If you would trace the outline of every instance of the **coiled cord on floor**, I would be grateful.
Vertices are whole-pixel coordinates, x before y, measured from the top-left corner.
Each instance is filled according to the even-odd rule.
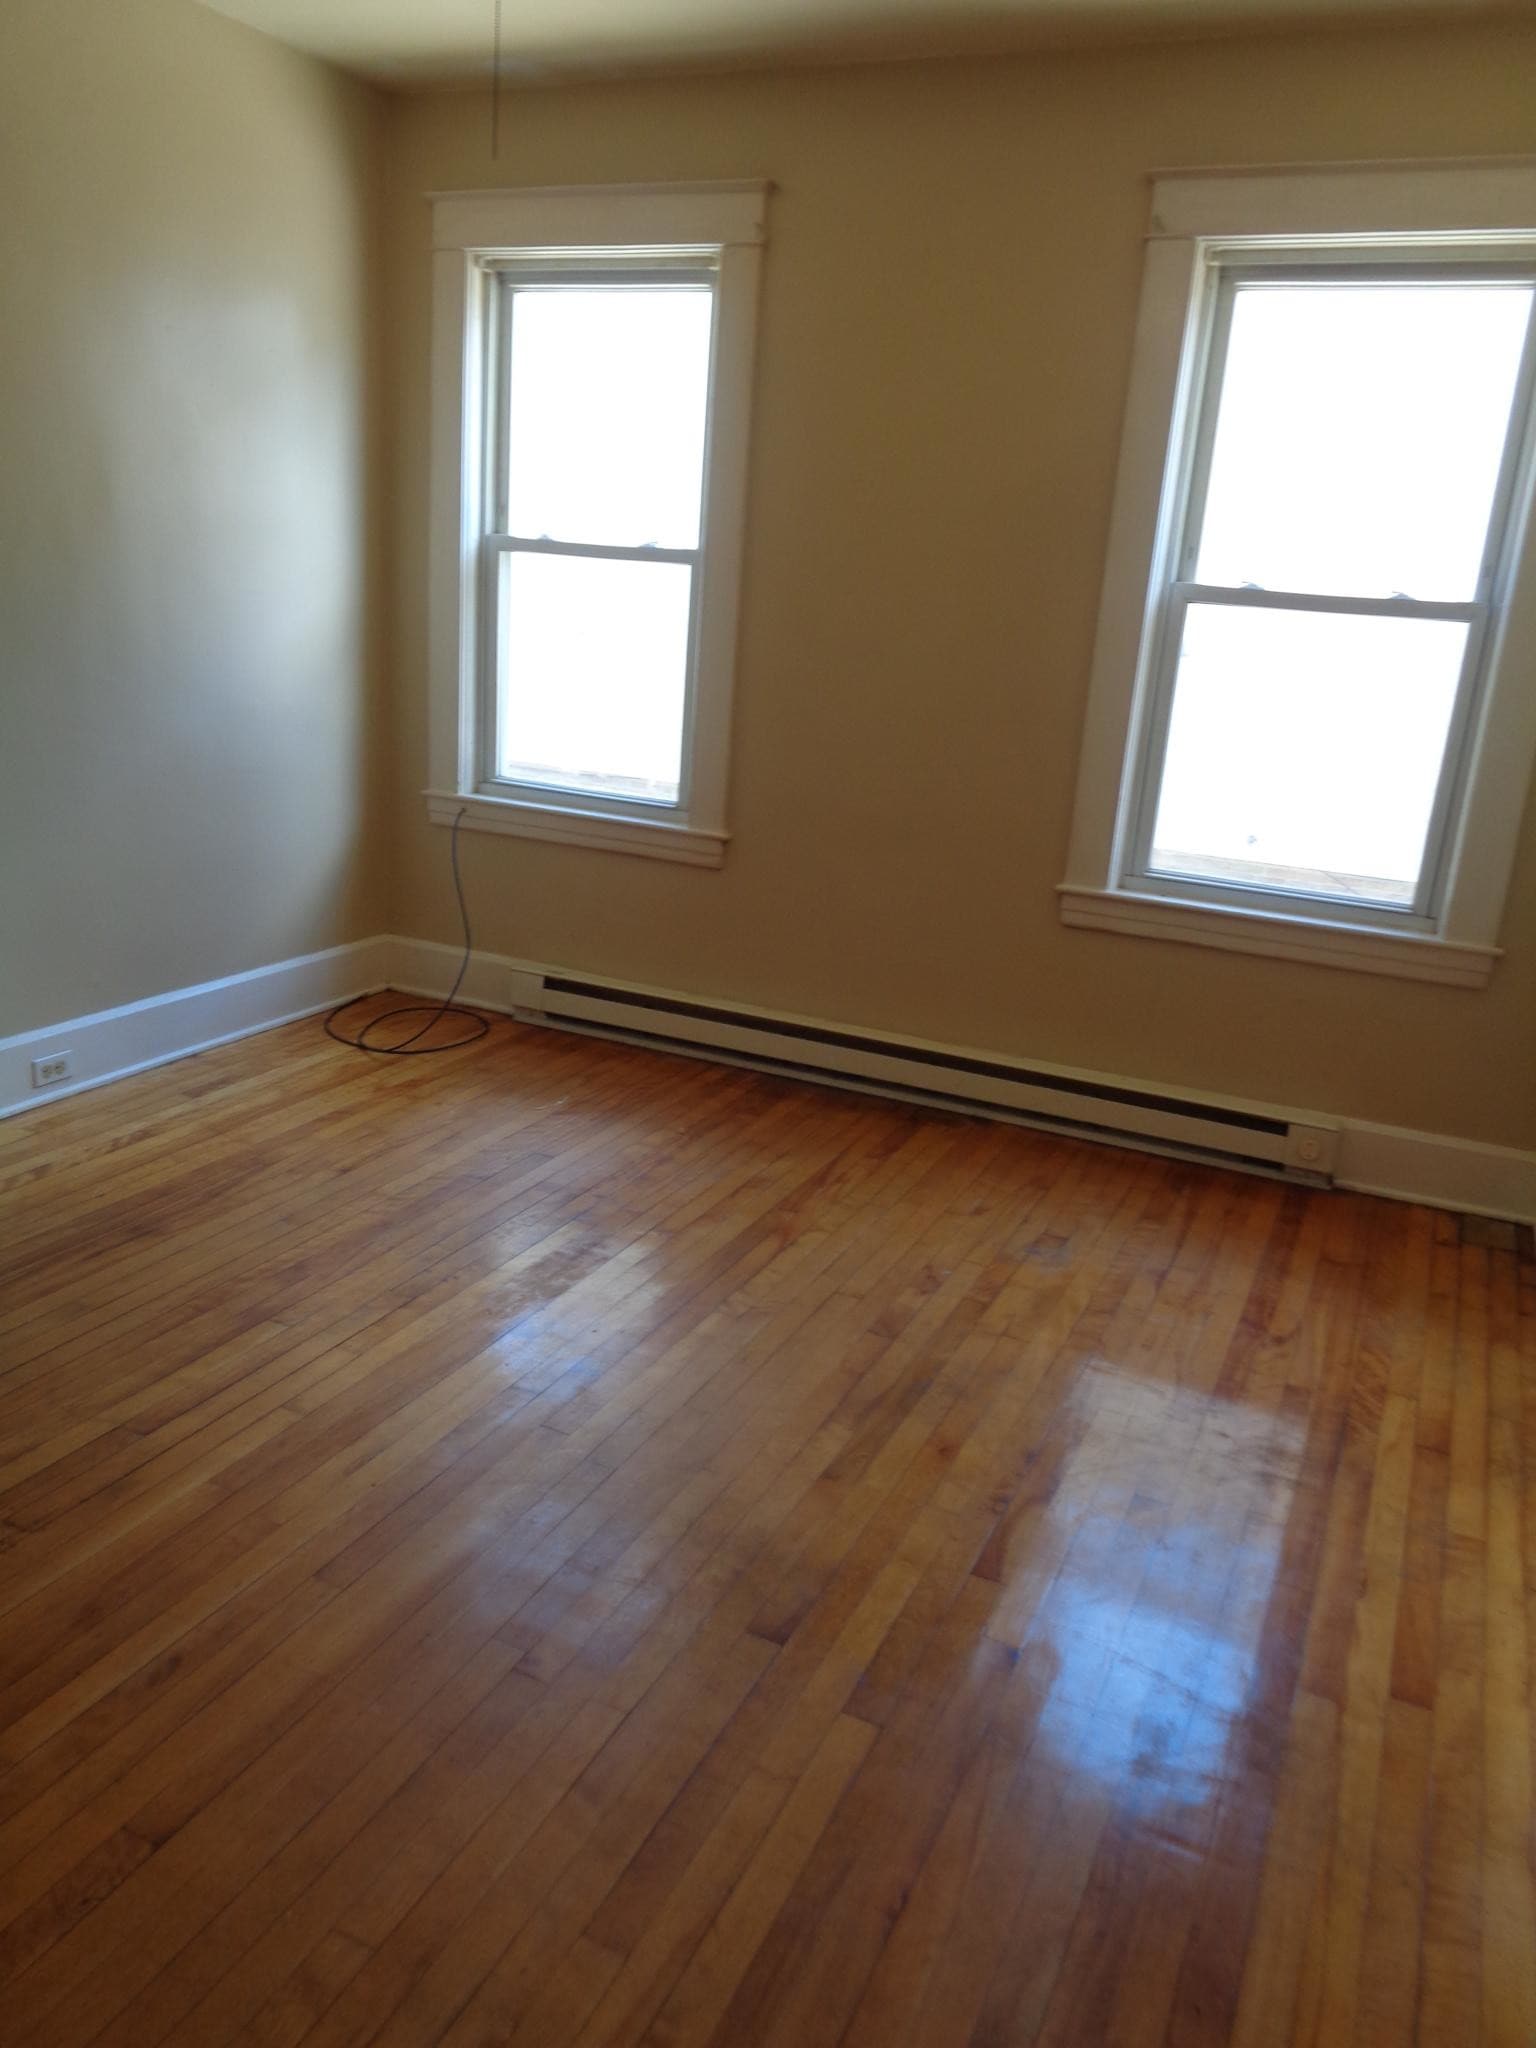
[[[453,983],[442,1003],[395,1006],[370,1018],[353,1037],[336,1028],[336,1020],[368,997],[353,998],[337,1006],[324,1018],[324,1030],[333,1040],[352,1049],[383,1056],[423,1056],[464,1047],[487,1034],[490,1020],[455,1001],[468,969],[473,949],[472,931],[459,866],[459,829],[466,808],[461,807],[453,819],[450,837],[450,857],[452,876],[463,932],[463,954]],[[371,1034],[390,1020],[424,1017],[428,1020],[400,1041],[383,1045],[370,1042]],[[442,1044],[421,1045],[440,1020],[450,1016],[468,1021],[474,1028]]]

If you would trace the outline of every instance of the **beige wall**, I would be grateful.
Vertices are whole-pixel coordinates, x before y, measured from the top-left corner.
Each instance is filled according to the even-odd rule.
[[[366,306],[376,183],[377,101],[366,91],[184,0],[2,0],[0,33],[0,1032],[22,1030],[376,931],[386,907],[367,819],[369,638],[365,600]]]
[[[1500,967],[1488,992],[1461,991],[1061,928],[1056,916],[1138,283],[1144,171],[1153,166],[1536,150],[1536,31],[1485,26],[1439,32],[1187,45],[1114,54],[527,91],[510,98],[494,163],[482,98],[420,96],[395,110],[390,171],[398,461],[395,503],[400,734],[397,930],[453,939],[444,835],[422,821],[428,274],[424,192],[440,187],[764,175],[776,180],[762,319],[728,866],[720,873],[503,838],[466,838],[465,865],[482,946],[638,980],[1043,1058],[1498,1142],[1536,1145],[1536,838],[1530,817]]]
[[[0,1031],[21,1030],[386,928],[452,940],[444,836],[422,822],[427,324],[425,191],[440,186],[767,175],[777,180],[763,314],[728,867],[717,873],[510,839],[468,838],[465,865],[482,946],[727,998],[1499,1142],[1536,1145],[1536,821],[1530,820],[1494,987],[1464,992],[1065,930],[1055,920],[1139,269],[1140,173],[1155,165],[1536,149],[1536,31],[1511,26],[522,92],[511,99],[495,164],[483,98],[422,96],[393,106],[183,0],[6,0],[0,11],[0,707]],[[391,707],[377,649],[392,636],[399,726],[390,842],[375,817]],[[374,607],[368,471],[394,560]],[[381,333],[392,353],[383,409],[370,370]],[[381,128],[389,186],[382,224],[372,206]]]

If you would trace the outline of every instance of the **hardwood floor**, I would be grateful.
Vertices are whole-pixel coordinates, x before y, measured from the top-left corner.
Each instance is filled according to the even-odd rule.
[[[1294,2043],[1529,2048],[1536,2039],[1531,1717],[1536,1575],[1536,1273],[1508,1227],[1174,1164],[500,1022],[478,1046],[434,1060],[369,1061],[301,1023],[1,1125],[0,1450],[0,2034],[9,2046],[661,2048],[972,2048]]]

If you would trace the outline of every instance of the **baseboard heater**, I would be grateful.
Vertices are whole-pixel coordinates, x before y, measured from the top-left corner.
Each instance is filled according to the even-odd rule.
[[[870,1033],[642,991],[586,978],[517,969],[512,972],[512,1010],[519,1019],[943,1108],[998,1118],[1093,1141],[1130,1146],[1325,1186],[1331,1178],[1338,1133],[1332,1128],[1097,1078]]]

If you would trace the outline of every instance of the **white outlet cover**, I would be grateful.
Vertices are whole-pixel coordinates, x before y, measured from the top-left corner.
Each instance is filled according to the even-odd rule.
[[[1290,1167],[1330,1177],[1335,1168],[1338,1148],[1338,1131],[1334,1127],[1293,1123],[1289,1128],[1285,1162]]]

